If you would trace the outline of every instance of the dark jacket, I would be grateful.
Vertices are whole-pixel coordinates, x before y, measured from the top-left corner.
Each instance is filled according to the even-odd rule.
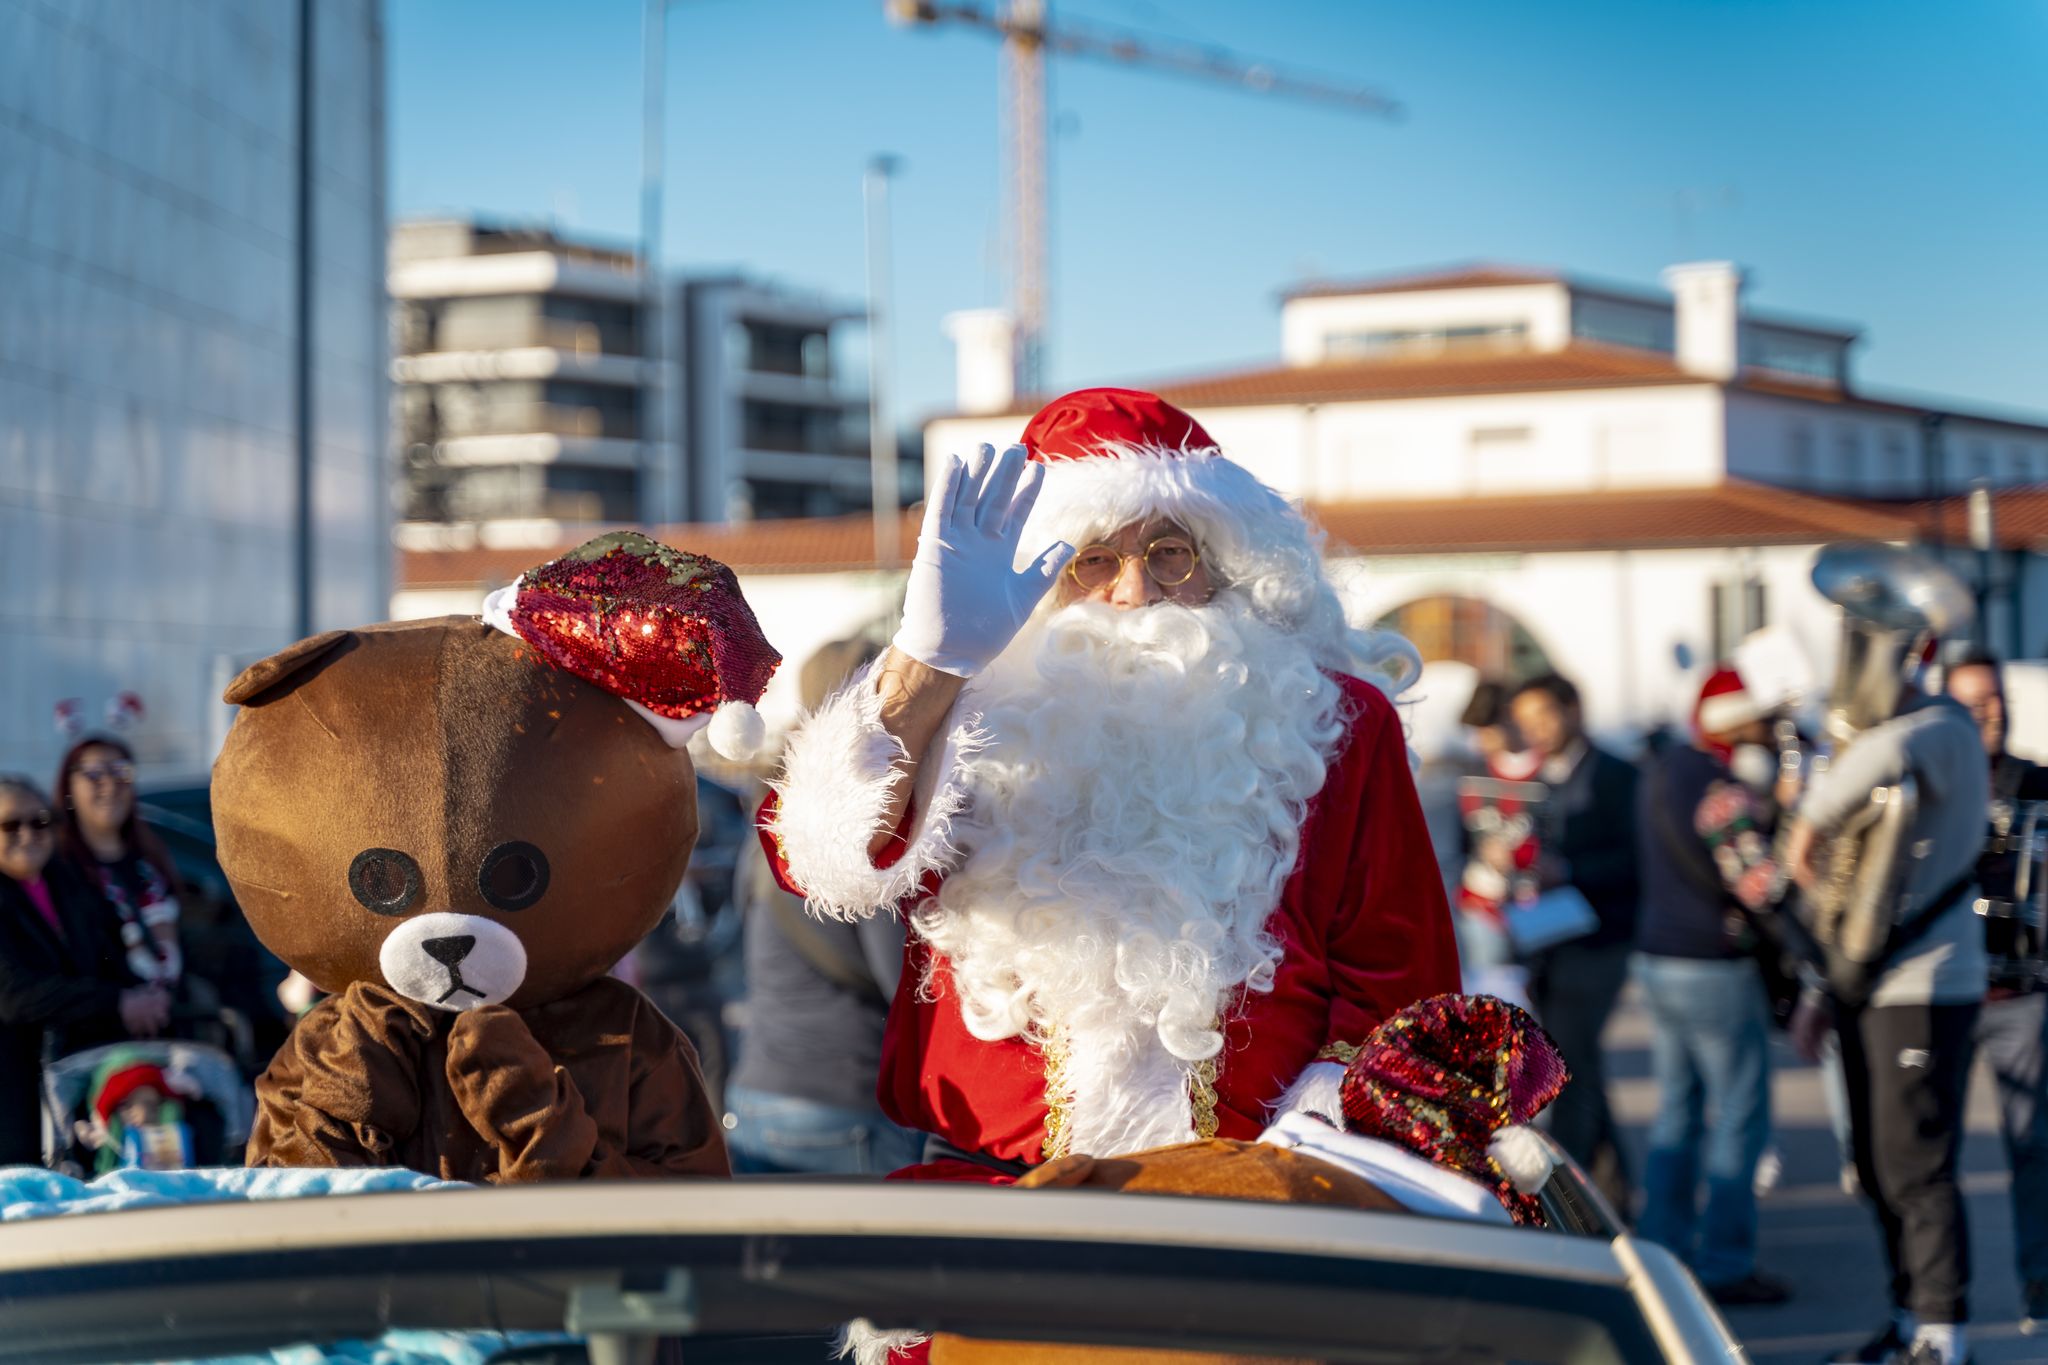
[[[1695,830],[1695,817],[1710,785],[1734,780],[1726,766],[1713,756],[1689,745],[1672,747],[1654,759],[1640,784],[1637,834],[1643,883],[1635,946],[1653,956],[1695,959],[1725,959],[1746,955],[1742,938],[1730,926],[1743,923],[1710,852]]]
[[[1635,833],[1637,769],[1624,760],[1589,744],[1585,754],[1565,780],[1551,785],[1546,814],[1546,846],[1568,862],[1568,882],[1585,896],[1599,917],[1601,927],[1581,942],[1590,945],[1623,944],[1631,942],[1637,918],[1640,887]]]
[[[56,936],[19,883],[0,874],[0,1164],[40,1162],[39,1075],[46,1042],[55,1055],[125,1038],[118,1010],[121,992],[137,983],[128,972],[104,902],[69,865],[54,857],[44,874],[64,935]]]

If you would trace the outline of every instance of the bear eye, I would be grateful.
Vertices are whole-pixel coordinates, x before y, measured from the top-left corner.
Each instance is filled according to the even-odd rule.
[[[525,841],[513,841],[498,846],[485,856],[479,874],[479,888],[485,900],[497,909],[508,911],[524,910],[538,901],[546,891],[549,881],[549,863],[540,849]]]
[[[351,863],[348,878],[350,889],[359,902],[374,913],[389,916],[400,916],[406,913],[418,899],[423,889],[423,878],[417,863],[405,853],[393,849],[371,848],[360,852]]]

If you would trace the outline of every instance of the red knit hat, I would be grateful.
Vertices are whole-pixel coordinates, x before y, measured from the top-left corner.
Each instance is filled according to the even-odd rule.
[[[176,1093],[160,1066],[152,1063],[137,1063],[115,1071],[109,1075],[93,1100],[93,1108],[103,1122],[110,1120],[113,1114],[130,1095],[143,1088],[154,1088],[161,1097],[169,1097]]]
[[[1544,1222],[1535,1195],[1552,1169],[1547,1150],[1526,1125],[1561,1092],[1570,1075],[1548,1036],[1528,1013],[1493,996],[1444,994],[1418,1002],[1389,1017],[1371,1035],[1348,1066],[1340,1088],[1345,1125],[1352,1132],[1390,1142],[1488,1185],[1518,1224]]]
[[[1751,695],[1741,675],[1732,667],[1725,664],[1717,667],[1703,683],[1693,714],[1693,723],[1696,734],[1703,740],[1712,735],[1722,734],[1764,717],[1769,711]]]
[[[1032,418],[1021,438],[1030,458],[1043,463],[1101,457],[1107,446],[1154,450],[1216,449],[1217,444],[1191,415],[1149,392],[1108,387],[1078,390],[1050,402]]]

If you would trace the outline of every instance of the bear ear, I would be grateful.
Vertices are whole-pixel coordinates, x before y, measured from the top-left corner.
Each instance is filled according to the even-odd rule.
[[[346,630],[332,630],[301,640],[243,670],[231,683],[223,694],[223,701],[237,705],[248,703],[263,693],[354,640],[353,632]]]

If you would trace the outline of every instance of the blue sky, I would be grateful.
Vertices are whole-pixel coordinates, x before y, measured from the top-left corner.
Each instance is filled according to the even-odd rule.
[[[1647,286],[1674,260],[1733,258],[1751,269],[1756,305],[1863,325],[1856,370],[1867,388],[1947,396],[1962,404],[2048,411],[2048,0],[1759,0],[1388,3],[1384,0],[1053,0],[1054,17],[1209,43],[1386,89],[1410,111],[1392,124],[1123,68],[1062,62],[1052,72],[1054,297],[1049,380],[1060,386],[1171,375],[1275,357],[1278,289],[1301,277],[1370,274],[1471,259],[1540,264]],[[905,159],[894,193],[899,414],[906,419],[950,405],[953,361],[938,324],[947,311],[1001,302],[997,46],[979,33],[891,28],[878,0],[676,0],[670,19],[666,260],[683,268],[740,267],[858,300],[862,288],[861,167],[879,150]],[[393,207],[401,215],[449,210],[536,219],[630,243],[638,227],[641,5],[635,0],[387,0]]]

